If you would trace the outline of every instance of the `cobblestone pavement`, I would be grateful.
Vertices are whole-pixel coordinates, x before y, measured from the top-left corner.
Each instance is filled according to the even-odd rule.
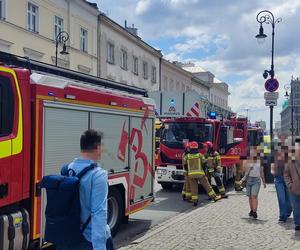
[[[278,209],[275,189],[273,184],[269,184],[266,189],[261,188],[259,196],[258,219],[256,220],[248,218],[248,199],[243,192],[229,192],[229,199],[224,199],[216,203],[200,204],[199,208],[186,214],[181,214],[157,226],[150,230],[142,237],[134,241],[128,246],[121,248],[122,250],[131,249],[164,250],[201,249],[253,249],[300,249],[300,234],[295,234],[293,220],[289,218],[286,223],[278,223]]]

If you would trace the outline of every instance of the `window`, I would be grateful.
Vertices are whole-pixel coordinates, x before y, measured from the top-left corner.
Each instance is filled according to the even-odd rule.
[[[87,52],[87,43],[88,31],[82,28],[80,30],[80,50],[83,52]]]
[[[107,45],[107,62],[113,64],[114,64],[114,45],[112,43],[108,42]]]
[[[64,24],[63,19],[57,16],[55,16],[54,31],[54,40],[56,40],[56,38],[60,32],[62,32],[64,29]],[[59,42],[63,42],[61,40],[61,35],[59,38]]]
[[[28,3],[27,18],[28,16],[28,30],[32,31],[33,32],[38,32],[38,7],[32,4],[33,3]]]
[[[137,75],[138,75],[138,58],[134,56],[133,59],[133,73]]]
[[[127,69],[127,51],[123,50],[121,50],[121,68],[125,69],[126,71]]]
[[[0,136],[2,136],[9,135],[12,131],[13,126],[14,108],[13,91],[10,79],[4,76],[0,76]]]
[[[156,67],[154,66],[152,66],[151,75],[151,81],[154,83],[156,83]]]
[[[4,19],[5,17],[5,0],[0,0],[0,19]]]
[[[144,79],[148,79],[148,63],[144,61],[143,64],[143,77]]]

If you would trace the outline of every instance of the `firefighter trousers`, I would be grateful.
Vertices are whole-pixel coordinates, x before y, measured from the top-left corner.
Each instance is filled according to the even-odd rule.
[[[183,199],[188,200],[192,199],[191,198],[191,188],[189,178],[187,172],[184,172],[184,175],[185,179],[183,187],[182,194]]]
[[[211,183],[211,179],[213,176],[215,180],[217,185],[218,190],[221,195],[225,195],[225,189],[222,179],[221,174],[222,170],[216,169],[209,169],[208,172],[208,178],[210,183]]]
[[[190,183],[191,191],[191,201],[193,202],[197,202],[198,200],[198,182],[200,183],[207,193],[209,197],[211,197],[213,200],[216,196],[216,194],[209,183],[207,177],[204,175],[190,175],[189,174],[188,179]]]
[[[234,186],[236,190],[240,190],[241,188],[240,182],[242,178],[242,167],[241,163],[236,163],[235,168],[236,166],[236,170],[235,181]]]

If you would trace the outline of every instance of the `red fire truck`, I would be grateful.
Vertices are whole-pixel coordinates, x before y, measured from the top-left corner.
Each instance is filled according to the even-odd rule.
[[[163,128],[161,131],[160,143],[157,154],[156,165],[158,182],[162,185],[163,188],[171,188],[172,184],[176,184],[183,183],[184,179],[182,164],[182,155],[184,151],[184,141],[197,141],[200,146],[200,153],[204,142],[209,141],[213,143],[214,149],[218,151],[221,155],[221,161],[224,168],[224,175],[225,181],[233,177],[232,167],[237,163],[239,163],[240,159],[246,157],[247,151],[247,120],[244,118],[232,118],[228,120],[216,120],[194,117],[185,117],[181,118],[172,118],[163,120]]]
[[[146,90],[106,80],[83,74],[0,52],[0,205],[0,216],[9,216],[21,210],[29,214],[30,228],[30,249],[37,249],[43,244],[45,197],[44,191],[40,191],[39,184],[43,176],[60,172],[62,164],[67,163],[79,155],[79,138],[83,131],[89,128],[99,129],[103,134],[103,151],[100,165],[109,172],[109,195],[108,204],[109,214],[108,222],[114,234],[117,230],[119,224],[132,213],[142,209],[153,200],[154,154],[154,129],[155,117],[153,100],[146,97]],[[22,222],[22,218],[15,221]]]

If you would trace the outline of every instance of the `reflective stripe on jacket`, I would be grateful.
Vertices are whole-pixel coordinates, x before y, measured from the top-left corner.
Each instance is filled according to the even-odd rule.
[[[205,174],[202,167],[203,157],[200,153],[196,153],[198,154],[185,154],[183,158],[183,161],[187,166],[188,175],[205,175]]]
[[[218,169],[216,168],[221,167],[221,158],[218,152],[214,152],[213,154],[207,155],[206,156],[206,160],[209,171],[212,169],[212,170],[214,169]]]

